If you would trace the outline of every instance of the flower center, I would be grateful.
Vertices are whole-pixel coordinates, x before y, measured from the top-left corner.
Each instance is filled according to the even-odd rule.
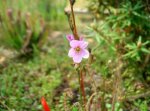
[[[81,48],[79,46],[75,48],[76,53],[77,52],[80,52],[81,50]]]

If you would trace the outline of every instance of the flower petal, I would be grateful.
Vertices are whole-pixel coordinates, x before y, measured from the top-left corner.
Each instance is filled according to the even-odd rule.
[[[83,41],[84,40],[83,37],[79,37],[81,38],[78,40]]]
[[[71,34],[67,35],[66,36],[66,37],[69,42],[73,40],[74,40],[74,36]]]
[[[73,57],[73,61],[76,63],[80,63],[82,60],[82,56],[77,55]]]
[[[88,58],[89,56],[89,51],[85,49],[83,49],[82,52],[82,57],[84,58]]]
[[[73,49],[74,48],[80,44],[80,41],[76,40],[72,40],[70,43],[70,45]]]
[[[82,41],[80,41],[80,44],[81,48],[85,49],[88,45],[88,42]]]
[[[74,57],[76,53],[74,49],[75,48],[71,48],[69,51],[68,56],[70,57]]]

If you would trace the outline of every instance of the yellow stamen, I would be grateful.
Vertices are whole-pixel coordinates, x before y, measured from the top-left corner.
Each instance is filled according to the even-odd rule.
[[[76,53],[77,52],[81,52],[79,51],[81,50],[79,46],[75,48]]]

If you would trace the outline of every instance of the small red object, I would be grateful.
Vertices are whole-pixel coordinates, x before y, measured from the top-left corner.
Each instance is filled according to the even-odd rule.
[[[44,111],[51,111],[44,97],[41,98],[41,103],[43,107]]]

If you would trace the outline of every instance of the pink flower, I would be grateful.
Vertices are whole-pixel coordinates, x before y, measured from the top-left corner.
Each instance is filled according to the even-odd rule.
[[[66,35],[67,40],[70,42],[73,40],[75,40],[74,36],[75,35],[70,34]],[[83,39],[83,37],[80,37],[80,41],[84,40]]]
[[[80,63],[82,60],[82,58],[88,58],[89,57],[89,53],[87,49],[86,49],[88,45],[88,43],[84,41],[76,40],[72,40],[70,43],[71,48],[70,49],[68,55],[70,57],[72,57],[74,62],[76,63]]]

